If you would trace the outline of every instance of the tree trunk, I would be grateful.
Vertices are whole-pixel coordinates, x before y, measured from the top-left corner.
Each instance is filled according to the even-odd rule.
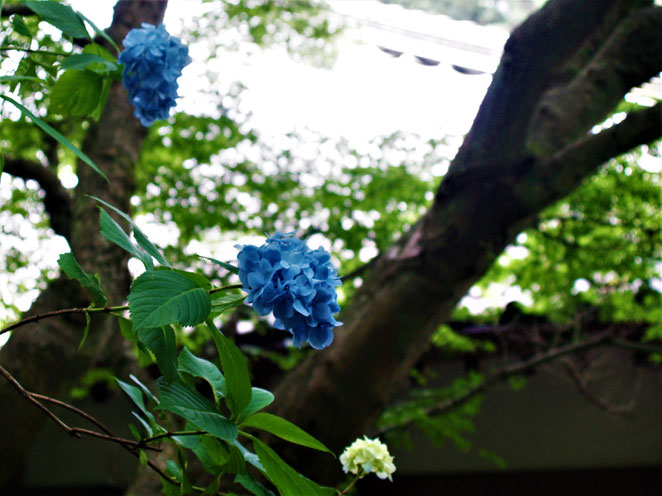
[[[276,391],[275,411],[317,436],[337,454],[354,439],[366,433],[426,346],[433,331],[448,318],[459,300],[486,271],[509,242],[522,230],[534,225],[538,211],[571,192],[602,163],[638,145],[652,141],[662,134],[660,105],[629,116],[624,122],[594,136],[587,131],[604,119],[629,89],[646,81],[662,70],[662,8],[649,7],[652,2],[552,0],[513,32],[506,45],[502,60],[470,131],[437,192],[433,206],[415,226],[377,260],[364,283],[342,315],[343,326],[337,329],[335,342],[325,351],[312,354],[284,379]],[[333,482],[341,474],[337,462],[323,456],[315,457],[284,446],[289,460],[306,475]]]
[[[95,202],[84,195],[97,196],[125,211],[130,210],[130,199],[134,191],[134,168],[146,131],[133,116],[133,110],[126,91],[119,82],[111,88],[108,103],[99,121],[91,124],[82,149],[110,179],[110,184],[81,162],[77,168],[78,185],[74,192],[69,242],[73,252],[84,269],[93,273],[98,272],[111,304],[121,304],[128,292],[131,279],[127,269],[128,254],[100,237],[98,221],[99,217]],[[121,359],[123,342],[115,319],[108,316],[95,316],[92,321],[88,339],[81,351],[77,350],[85,322],[84,318],[76,315],[72,317],[52,318],[17,329],[0,352],[0,362],[29,390],[65,399],[72,387],[101,356],[112,357],[114,352]],[[0,469],[0,485],[20,485],[20,470],[22,461],[46,419],[45,415],[20,397],[5,381],[0,381],[0,424],[4,426],[0,442],[0,453],[5,453]],[[168,0],[146,1],[120,0],[116,5],[112,24],[108,32],[119,45],[130,29],[140,26],[141,22],[160,24]],[[33,315],[58,309],[88,306],[89,299],[77,282],[71,282],[64,276],[54,282],[41,294],[28,313]]]

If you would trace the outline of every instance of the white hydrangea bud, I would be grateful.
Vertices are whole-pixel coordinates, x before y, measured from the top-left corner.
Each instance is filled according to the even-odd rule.
[[[361,476],[373,472],[381,479],[388,479],[392,481],[391,474],[395,471],[396,467],[393,463],[393,458],[388,451],[388,447],[377,439],[369,439],[365,436],[364,439],[358,439],[345,449],[340,458],[345,473],[350,473]]]

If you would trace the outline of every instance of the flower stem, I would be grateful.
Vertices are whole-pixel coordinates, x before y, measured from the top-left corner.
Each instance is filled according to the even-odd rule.
[[[356,475],[356,476],[352,481],[343,491],[339,493],[339,496],[345,495],[346,494],[354,487],[357,482],[361,477],[361,475]]]

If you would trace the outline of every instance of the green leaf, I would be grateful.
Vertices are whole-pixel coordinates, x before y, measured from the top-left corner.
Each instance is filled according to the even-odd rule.
[[[130,341],[136,348],[140,366],[145,367],[153,362],[153,359],[145,345],[139,340],[138,336],[133,329],[133,324],[131,320],[120,317],[118,319],[121,332],[124,338]]]
[[[23,20],[19,15],[14,15],[12,18],[12,26],[16,32],[20,34],[29,38],[34,37]]]
[[[102,307],[106,305],[108,300],[100,285],[98,275],[91,275],[83,270],[80,266],[72,253],[64,253],[59,258],[57,262],[61,269],[70,279],[77,280],[81,285],[89,290],[92,296],[92,300],[95,305]]]
[[[234,478],[235,482],[239,484],[256,496],[275,496],[274,493],[255,480],[249,473],[244,474],[239,474]]]
[[[223,375],[213,363],[207,360],[198,357],[191,353],[187,348],[183,348],[179,355],[178,364],[179,371],[187,373],[194,377],[199,377],[205,379],[219,397],[225,396],[226,392],[226,388],[225,379]]]
[[[139,463],[142,468],[146,467],[149,460],[148,461],[148,456],[144,450],[139,450]]]
[[[228,445],[229,460],[223,467],[226,472],[236,474],[242,474],[246,473],[246,465],[243,454],[236,446],[231,444],[232,445]]]
[[[263,473],[266,473],[256,454],[250,451],[243,446],[238,440],[233,440],[235,441],[230,442],[239,449],[244,457],[245,461],[249,463],[255,467]]]
[[[166,410],[181,416],[197,427],[206,431],[214,436],[227,441],[231,441],[237,438],[237,428],[233,423],[218,412],[211,403],[200,394],[189,386],[180,382],[174,382],[169,384],[160,378],[157,382],[161,402],[157,409]]]
[[[114,63],[96,54],[90,53],[82,53],[78,54],[73,54],[63,61],[61,65],[61,68],[66,70],[73,69],[79,70],[86,69],[95,64],[99,64],[101,65],[96,67],[102,67],[104,72],[113,72],[118,70],[118,66]],[[95,70],[94,73],[100,72]]]
[[[237,418],[250,402],[252,394],[250,379],[246,359],[240,350],[216,328],[212,321],[209,318],[207,325],[219,352],[222,367],[226,382],[226,401],[234,416]]]
[[[215,318],[228,310],[240,306],[247,297],[239,293],[227,293],[215,292],[210,295],[211,299],[211,310],[210,317]]]
[[[104,78],[102,82],[102,89],[98,100],[97,107],[88,115],[97,122],[99,120],[106,105],[109,96],[110,90],[112,83],[108,78]]]
[[[104,39],[109,42],[110,45],[118,52],[120,51],[119,48],[115,42],[105,31],[100,29],[88,18],[81,13],[77,11],[77,15],[90,25],[96,34]]]
[[[147,270],[153,269],[152,257],[143,250],[133,244],[129,237],[119,225],[102,207],[98,207],[100,211],[100,232],[106,239],[119,246],[132,255],[140,259]]]
[[[253,442],[255,450],[266,472],[267,477],[278,489],[282,496],[331,496],[336,494],[336,489],[320,486],[297,472],[280,458],[278,455],[265,444],[257,439],[253,438]]]
[[[49,113],[58,114],[67,117],[85,117],[92,113],[97,107],[102,92],[103,84],[103,77],[90,71],[72,69],[64,72],[57,80],[52,90],[49,108]]]
[[[116,378],[116,381],[120,387],[129,397],[133,402],[141,411],[148,419],[154,425],[156,422],[154,415],[146,408],[141,390],[138,388],[122,381]]]
[[[91,320],[89,312],[85,312],[86,324],[83,330],[83,335],[79,344],[78,349],[79,350],[81,350],[87,338],[89,332]]]
[[[139,339],[153,352],[160,370],[167,381],[171,382],[179,379],[179,373],[177,369],[177,363],[176,340],[174,331],[171,326],[162,326],[162,327],[143,329],[137,332]]]
[[[89,197],[104,205],[112,210],[126,220],[132,227],[138,245],[161,264],[170,268],[170,264],[165,259],[158,248],[150,242],[144,234],[133,221],[130,217],[119,209],[101,199],[94,196]]]
[[[5,83],[17,82],[24,81],[39,82],[45,84],[46,82],[38,77],[30,76],[12,75],[7,76],[0,76],[0,83],[4,84]]]
[[[130,378],[136,383],[147,397],[152,401],[154,405],[158,405],[159,401],[156,397],[135,375],[131,374],[130,373]]]
[[[202,258],[207,259],[231,272],[231,273],[238,274],[239,270],[239,268],[230,264],[218,260],[211,257],[201,256],[198,257]]]
[[[292,423],[280,417],[267,413],[257,413],[242,422],[239,427],[242,428],[252,427],[267,431],[287,441],[318,450],[332,453],[327,447],[310,435]]]
[[[72,144],[69,140],[41,119],[35,115],[20,103],[5,95],[0,95],[1,98],[11,103],[19,109],[24,115],[32,120],[35,124],[61,144],[71,151],[80,159],[92,168],[96,172],[102,176],[107,181],[109,181],[107,177],[96,165],[93,161],[78,148]]]
[[[173,271],[163,270],[158,271],[148,270],[133,282],[128,298],[129,308],[136,332],[142,329],[156,327],[176,322],[184,326],[194,326],[204,321],[209,314],[211,307],[210,299],[208,293],[189,278]]]
[[[63,4],[51,1],[29,1],[25,4],[45,21],[60,29],[64,34],[72,38],[84,38],[89,39],[90,37],[82,20],[71,7]]]
[[[252,394],[250,402],[242,412],[239,420],[246,418],[270,404],[274,401],[274,395],[270,392],[266,390],[260,388],[252,387]]]

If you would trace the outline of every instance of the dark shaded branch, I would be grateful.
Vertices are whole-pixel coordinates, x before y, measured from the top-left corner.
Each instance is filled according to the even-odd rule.
[[[6,5],[2,6],[1,17],[9,17],[14,14],[22,16],[29,16],[36,15],[32,10],[25,5],[21,4],[15,4],[11,5]]]
[[[611,158],[616,157],[638,146],[652,142],[662,136],[662,104],[658,103],[654,106],[644,110],[630,113],[624,121],[595,135],[588,135],[563,149],[557,153],[549,160],[539,165],[533,175],[533,181],[545,185],[545,194],[560,196],[570,191],[569,185],[576,185],[597,167]]]
[[[477,395],[487,392],[489,388],[510,378],[528,371],[540,365],[599,346],[610,345],[625,349],[632,350],[634,345],[638,351],[638,343],[612,337],[607,332],[602,334],[576,342],[550,349],[535,355],[528,359],[509,364],[497,369],[485,377],[482,382],[468,389],[463,393],[431,407],[423,409],[423,413],[428,416],[439,415],[460,406]],[[408,427],[414,423],[415,419],[408,419],[407,421],[393,425],[382,426],[378,431],[379,434]],[[662,353],[662,347],[647,346],[645,351]],[[617,410],[619,414],[626,413],[627,407]],[[604,404],[600,403],[601,407],[606,408]]]
[[[535,154],[542,157],[549,156],[573,140],[587,132],[591,127],[605,118],[629,90],[649,80],[662,70],[662,6],[636,11],[620,24],[593,58],[570,83],[563,87],[553,89],[543,98],[532,126],[529,141],[529,149]]]
[[[5,167],[2,171],[19,178],[35,180],[45,192],[45,196],[43,202],[45,210],[49,214],[51,226],[56,233],[71,241],[71,229],[72,201],[69,193],[62,185],[53,170],[43,166],[37,162],[21,158],[15,158],[8,156],[5,159]]]
[[[575,53],[577,49],[593,36],[596,26],[601,26],[613,10],[614,0],[597,0],[589,2],[579,2],[572,0],[548,1],[544,7],[531,16],[512,33],[505,46],[501,61],[471,129],[450,168],[447,179],[467,169],[472,169],[482,162],[494,162],[494,150],[499,150],[500,163],[516,162],[525,144],[530,124],[541,97]]]

